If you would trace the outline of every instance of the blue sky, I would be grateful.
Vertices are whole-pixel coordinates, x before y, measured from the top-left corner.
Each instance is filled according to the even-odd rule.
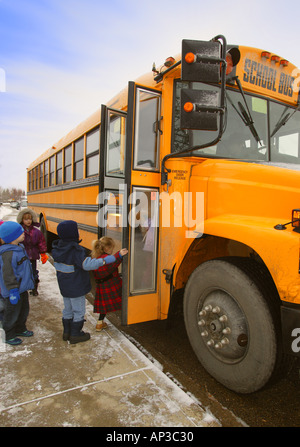
[[[179,54],[182,38],[208,40],[218,34],[224,34],[229,44],[239,44],[257,47],[276,53],[300,67],[300,54],[298,42],[298,21],[300,6],[296,0],[278,1],[254,0],[248,3],[238,2],[234,4],[218,0],[209,2],[201,0],[152,0],[147,2],[136,0],[0,0],[0,186],[26,189],[26,167],[37,157],[126,86],[128,82],[151,70],[154,60],[158,66],[169,56]]]

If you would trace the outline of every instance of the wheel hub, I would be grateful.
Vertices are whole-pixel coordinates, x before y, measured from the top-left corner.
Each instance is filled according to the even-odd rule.
[[[248,344],[248,334],[247,323],[245,315],[232,296],[221,290],[214,290],[207,295],[198,313],[198,324],[201,336],[208,349],[217,357],[223,361],[228,362],[234,362],[238,361],[245,355]]]

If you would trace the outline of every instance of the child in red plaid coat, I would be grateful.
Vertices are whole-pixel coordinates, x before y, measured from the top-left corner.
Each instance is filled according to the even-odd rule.
[[[96,283],[96,294],[94,304],[94,313],[99,313],[99,318],[96,327],[96,331],[100,331],[107,327],[107,324],[103,321],[108,312],[113,312],[121,309],[122,295],[122,280],[118,272],[118,268],[122,261],[123,256],[129,252],[124,248],[115,254],[116,261],[111,264],[106,264],[97,270],[93,271]],[[113,239],[105,236],[94,242],[93,245],[91,257],[94,258],[104,258],[113,253],[115,245]]]

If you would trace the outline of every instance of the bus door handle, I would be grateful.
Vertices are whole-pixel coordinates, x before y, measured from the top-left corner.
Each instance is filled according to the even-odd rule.
[[[153,131],[156,135],[159,132],[161,136],[163,132],[161,129],[161,125],[162,117],[161,118],[153,123]]]

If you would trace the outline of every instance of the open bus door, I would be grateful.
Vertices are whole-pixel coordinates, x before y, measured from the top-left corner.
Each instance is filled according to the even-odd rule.
[[[130,81],[128,91],[128,113],[102,106],[101,132],[100,189],[101,202],[99,214],[102,225],[99,221],[99,237],[106,235],[113,238],[117,243],[116,250],[126,246],[130,252],[124,257],[122,265],[122,278],[123,282],[122,297],[122,324],[130,324],[143,321],[159,319],[159,301],[157,273],[158,261],[159,184],[160,186],[159,159],[160,115],[161,97],[160,92],[140,87]]]

